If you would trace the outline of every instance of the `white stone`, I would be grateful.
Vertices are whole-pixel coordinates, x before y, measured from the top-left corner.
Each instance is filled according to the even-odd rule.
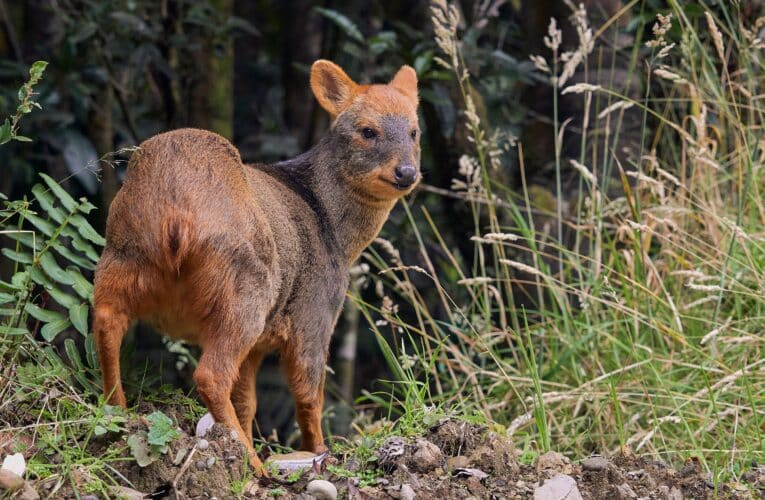
[[[210,429],[215,423],[214,419],[210,413],[206,413],[199,421],[197,424],[195,433],[197,437],[203,437]]]
[[[324,480],[311,480],[306,487],[306,492],[318,500],[334,500],[337,498],[338,494],[336,487],[331,482]]]
[[[23,478],[26,467],[26,463],[24,457],[21,453],[17,453],[10,455],[6,456],[0,468],[14,473],[18,476]]]
[[[541,486],[537,487],[534,492],[534,500],[583,500],[575,481],[572,477],[562,474],[557,474],[548,480]]]

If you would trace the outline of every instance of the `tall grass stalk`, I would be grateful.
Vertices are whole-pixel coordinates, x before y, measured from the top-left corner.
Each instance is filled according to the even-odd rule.
[[[528,186],[522,144],[518,146],[522,192],[517,194],[494,182],[494,172],[502,167],[499,138],[476,113],[471,97],[476,88],[460,52],[458,11],[444,0],[433,1],[433,19],[442,65],[453,71],[463,100],[465,121],[475,149],[464,153],[453,191],[473,210],[476,261],[472,263],[447,245],[426,208],[405,207],[419,241],[421,267],[389,259],[392,251],[369,251],[370,275],[392,307],[415,311],[415,325],[389,313],[374,328],[379,336],[390,328],[397,343],[402,331],[416,340],[422,357],[404,379],[436,387],[437,391],[417,392],[421,404],[455,405],[505,427],[509,434],[533,440],[539,450],[554,449],[578,456],[627,448],[658,458],[677,461],[694,454],[711,470],[722,462],[735,465],[765,460],[763,421],[765,414],[765,249],[763,186],[765,159],[762,94],[763,44],[756,35],[765,20],[743,20],[736,4],[705,7],[705,15],[691,19],[677,2],[635,38],[648,44],[632,50],[629,78],[646,92],[636,99],[625,94],[629,82],[594,81],[592,73],[572,84],[571,76],[586,63],[596,41],[609,31],[589,28],[582,8],[574,11],[577,48],[563,57],[558,53],[567,42],[553,21],[546,39],[553,61],[533,57],[537,69],[550,77],[554,108],[560,93],[582,93],[586,116],[573,118],[584,125],[580,150],[572,163],[560,146],[569,130],[555,119],[555,208],[552,214],[535,198],[540,186]],[[570,163],[580,187],[572,213],[565,213],[561,177]],[[640,136],[632,153],[621,150],[626,113],[637,113]],[[437,291],[438,307],[408,279],[411,272],[424,272]],[[443,258],[436,261],[424,241],[435,241]],[[428,225],[414,225],[420,209]],[[567,231],[577,235],[569,245],[562,236]],[[366,305],[370,321],[376,318],[372,305]],[[609,19],[604,25],[616,26],[621,19]],[[636,64],[642,54],[649,64]]]

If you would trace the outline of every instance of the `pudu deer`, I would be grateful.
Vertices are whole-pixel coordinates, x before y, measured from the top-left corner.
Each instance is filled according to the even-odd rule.
[[[404,65],[388,84],[358,85],[336,64],[322,59],[312,65],[310,84],[318,103],[331,115],[331,128],[315,147],[293,159],[269,165],[244,165],[237,150],[226,139],[205,130],[182,129],[160,134],[142,143],[131,159],[123,185],[109,208],[105,247],[96,272],[93,328],[103,376],[103,389],[110,403],[127,406],[120,378],[119,353],[124,334],[133,320],[145,320],[167,335],[199,345],[202,353],[193,376],[199,395],[216,421],[234,429],[248,451],[256,471],[263,467],[252,446],[252,425],[256,410],[256,373],[266,353],[278,351],[296,406],[296,418],[302,434],[302,449],[318,453],[325,451],[321,423],[326,362],[330,338],[345,298],[351,264],[377,235],[397,200],[412,190],[420,180],[417,79],[414,69]]]

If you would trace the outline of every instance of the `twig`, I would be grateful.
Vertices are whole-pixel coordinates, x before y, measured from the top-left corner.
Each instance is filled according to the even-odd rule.
[[[182,475],[185,473],[198,446],[195,444],[185,461],[181,468],[179,472],[174,479],[172,483],[173,491],[175,491],[176,497],[181,497],[180,492],[177,487],[177,484]]]

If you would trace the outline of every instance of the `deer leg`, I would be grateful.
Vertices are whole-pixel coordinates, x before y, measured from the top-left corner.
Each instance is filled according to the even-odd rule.
[[[321,425],[321,418],[324,400],[324,385],[325,379],[324,370],[326,356],[322,355],[315,357],[302,356],[294,350],[282,354],[282,359],[289,386],[296,403],[296,419],[300,428],[302,436],[301,449],[319,454],[327,450],[324,441]]]
[[[233,429],[246,448],[250,457],[251,464],[258,474],[263,473],[263,465],[255,452],[251,441],[240,423],[231,398],[234,384],[238,377],[240,369],[249,351],[249,347],[242,348],[246,337],[238,335],[233,330],[225,333],[225,338],[221,335],[208,335],[209,340],[203,347],[203,352],[193,376],[199,394],[215,421]]]
[[[257,372],[265,356],[265,352],[261,352],[256,350],[252,350],[240,367],[238,377],[234,385],[231,395],[231,399],[238,419],[248,439],[248,442],[252,442],[253,436],[253,422],[257,409],[256,380]]]
[[[116,307],[109,304],[97,302],[94,309],[93,330],[102,374],[104,394],[109,404],[126,407],[126,400],[121,381],[120,366],[120,351],[121,343],[129,325],[130,320],[127,314]]]

